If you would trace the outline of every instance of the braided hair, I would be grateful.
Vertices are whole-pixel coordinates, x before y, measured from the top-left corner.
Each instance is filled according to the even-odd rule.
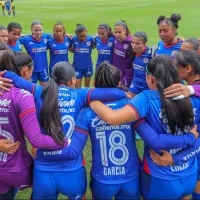
[[[106,61],[104,62],[102,62],[97,70],[95,77],[95,87],[100,88],[114,88],[118,87],[118,85],[120,81],[120,72],[117,68],[110,64]]]

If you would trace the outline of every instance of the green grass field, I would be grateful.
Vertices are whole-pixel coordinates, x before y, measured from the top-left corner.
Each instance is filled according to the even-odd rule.
[[[12,17],[4,16],[0,16],[0,24],[6,25],[10,22],[15,21],[20,23],[23,28],[23,34],[27,34],[30,33],[30,25],[33,20],[40,20],[43,24],[45,32],[51,33],[53,25],[58,21],[62,21],[65,25],[66,29],[68,33],[74,33],[75,28],[77,23],[85,24],[90,35],[96,34],[98,24],[104,22],[108,23],[112,27],[118,21],[122,19],[126,21],[132,33],[139,31],[145,31],[149,38],[149,45],[157,44],[158,40],[159,40],[156,22],[158,16],[163,15],[169,16],[173,13],[178,13],[182,15],[182,19],[180,22],[180,27],[178,31],[179,36],[186,38],[193,37],[200,37],[200,26],[199,24],[200,14],[199,10],[200,6],[200,0],[120,0],[45,0],[15,0],[16,10],[16,16]],[[84,151],[84,153],[87,163],[87,173],[90,169],[91,163],[90,143],[88,143]],[[31,190],[26,190],[17,194],[17,199],[29,199]],[[140,154],[142,156],[143,146],[142,142],[137,142],[137,146]],[[95,64],[97,55],[95,50],[93,50],[93,61]],[[87,198],[91,200],[91,195],[89,189],[87,191]],[[65,199],[61,195],[60,199]]]

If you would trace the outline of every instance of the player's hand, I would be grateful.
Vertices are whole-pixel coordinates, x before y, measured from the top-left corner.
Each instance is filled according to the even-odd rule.
[[[1,139],[0,142],[0,152],[7,153],[7,154],[11,154],[15,153],[18,149],[20,145],[20,141],[19,143],[18,141],[14,143],[12,140]]]
[[[190,89],[186,86],[182,84],[178,83],[177,83],[175,84],[174,84],[168,87],[164,90],[164,94],[166,97],[167,98],[171,98],[181,96],[179,97],[186,98],[190,96]],[[172,100],[178,100],[181,98],[177,99],[175,98]]]
[[[66,36],[70,39],[74,38],[73,37],[73,34],[66,34]]]
[[[168,166],[174,164],[172,156],[169,152],[164,150],[160,150],[163,154],[161,155],[157,154],[154,150],[150,150],[150,156],[154,163],[160,166]]]
[[[190,134],[191,132],[195,137],[197,139],[199,135],[199,133],[197,131],[197,125],[193,126],[194,127],[190,130]]]
[[[0,91],[0,95],[4,94],[3,93],[2,91],[10,91],[10,89],[8,89],[14,85],[11,84],[12,80],[5,78],[1,77],[6,73],[6,70],[5,70],[1,72],[0,73],[0,90],[3,90],[1,91]]]

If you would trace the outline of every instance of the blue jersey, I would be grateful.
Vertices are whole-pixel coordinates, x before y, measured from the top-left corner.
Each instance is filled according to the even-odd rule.
[[[171,56],[174,51],[179,51],[181,46],[183,42],[183,41],[178,39],[177,42],[176,41],[173,45],[169,46],[165,45],[163,41],[160,41],[158,44],[158,48],[156,54],[157,55],[162,54],[166,54],[170,56]]]
[[[14,51],[18,52],[21,51],[22,51],[21,44],[19,40],[17,40],[16,43],[13,44],[7,43],[8,47]]]
[[[72,40],[73,49],[74,49],[73,65],[75,69],[85,69],[92,68],[92,60],[91,56],[93,45],[93,37],[89,36],[87,36],[85,41],[83,42],[80,41],[77,36],[74,36]]]
[[[107,41],[103,42],[100,38],[101,37],[96,37],[95,44],[98,54],[97,62],[96,64],[96,68],[98,68],[98,67],[102,62],[107,61],[111,64],[112,64],[112,60],[114,47],[114,37],[111,36]]]
[[[32,57],[34,64],[34,72],[39,72],[44,70],[48,68],[47,51],[47,45],[48,39],[49,39],[51,35],[49,34],[42,34],[42,36],[40,40],[37,40],[30,35],[24,36],[20,38],[20,41],[24,46],[28,54]]]
[[[158,134],[164,131],[166,134],[170,134],[170,131],[168,127],[167,122],[166,116],[165,116],[161,113],[161,109],[160,96],[158,91],[156,90],[146,90],[139,94],[134,98],[131,100],[129,105],[137,112],[138,116],[138,118],[141,118],[146,117],[146,118],[150,124],[155,130]],[[150,148],[146,145],[145,144],[145,148],[143,164],[143,168],[145,171],[153,176],[160,178],[171,180],[176,179],[190,175],[196,171],[197,170],[196,159],[191,159],[190,161],[186,161],[184,164],[180,165],[172,165],[165,167],[159,166],[154,163],[150,157],[149,152]],[[200,105],[200,101],[199,99],[194,97],[190,99],[193,107],[195,118],[195,123],[199,120],[200,114],[200,110],[198,109]],[[179,148],[177,149],[171,149],[168,151],[172,154],[174,154],[181,151],[183,149]],[[182,135],[181,131],[177,129],[176,134],[177,135]]]
[[[54,37],[52,37],[49,39],[47,44],[49,49],[50,49],[50,61],[49,68],[52,69],[55,64],[61,61],[64,61],[69,62],[68,56],[68,52],[69,48],[71,45],[71,39],[70,39],[66,36],[65,36],[63,41],[62,42],[58,42]]]
[[[147,47],[141,55],[136,54],[134,59],[133,62],[133,66],[134,74],[132,82],[130,87],[129,90],[130,91],[136,94],[137,94],[143,91],[144,90],[149,89],[147,84],[146,81],[146,67],[151,59],[152,58],[151,54],[148,53],[149,48]],[[139,92],[134,92],[137,91]]]
[[[9,1],[7,1],[5,2],[6,10],[10,10],[11,4],[11,2]]]
[[[92,168],[91,172],[93,177],[99,181],[105,183],[114,184],[126,182],[135,178],[139,175],[140,167],[139,163],[139,159],[135,144],[134,132],[133,123],[128,123],[117,126],[111,126],[107,124],[89,108],[88,108],[81,112],[81,116],[79,116],[76,123],[76,129],[83,132],[89,133],[90,135],[92,147]],[[127,102],[126,98],[122,100],[110,103],[105,104],[113,109],[118,109],[123,107]]]

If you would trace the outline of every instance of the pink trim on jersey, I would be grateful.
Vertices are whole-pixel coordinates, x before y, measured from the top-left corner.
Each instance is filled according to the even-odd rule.
[[[20,118],[26,114],[30,112],[36,112],[36,109],[35,108],[31,108],[31,109],[25,111],[19,115]]]
[[[143,119],[139,121],[134,125],[134,129],[135,128],[145,121],[145,119]]]
[[[76,130],[82,133],[87,134],[89,133],[87,132],[86,132],[77,128],[74,128],[74,130]]]
[[[60,44],[64,42],[65,38],[65,35],[62,41],[60,41],[56,40],[54,36],[54,38],[56,42]]]
[[[7,42],[7,44],[9,44],[11,46],[16,46],[16,41],[15,43],[11,43]]]
[[[40,42],[42,38],[42,36],[38,41],[32,34],[32,39],[33,39],[38,42]]]
[[[164,42],[164,46],[167,48],[173,47],[174,46],[183,40],[178,39],[176,42],[169,46],[167,46]]]
[[[87,103],[90,104],[91,100],[90,102],[90,97],[92,92],[94,89],[94,88],[90,90],[87,96]]]
[[[131,104],[127,104],[126,106],[128,106],[134,110],[136,114],[136,119],[137,117],[136,121],[137,120],[139,119],[139,115],[137,111]]]

